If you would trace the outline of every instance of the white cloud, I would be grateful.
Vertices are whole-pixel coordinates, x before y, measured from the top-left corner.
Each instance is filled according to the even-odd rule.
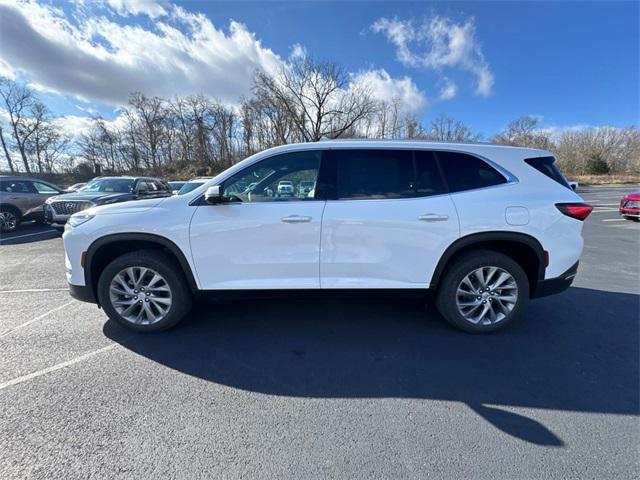
[[[472,73],[475,77],[475,90],[478,95],[486,96],[490,95],[495,79],[488,63],[485,59],[481,48],[476,39],[475,23],[472,17],[461,23],[457,23],[449,18],[441,16],[435,16],[424,21],[421,25],[415,26],[413,22],[395,19],[381,18],[371,25],[372,31],[384,34],[396,47],[396,56],[403,65],[413,67],[422,67],[442,71],[447,68],[458,68]]]
[[[454,82],[449,79],[445,77],[443,80],[443,85],[441,88],[440,93],[438,97],[441,100],[447,100],[451,99],[455,97],[457,93],[457,86]]]
[[[227,32],[215,27],[206,16],[189,12],[178,6],[159,6],[168,13],[161,22],[157,18],[153,27],[146,28],[137,24],[120,25],[104,17],[86,16],[74,23],[59,9],[31,1],[11,2],[0,0],[0,30],[2,34],[0,45],[0,67],[12,74],[17,71],[26,71],[32,83],[43,89],[76,97],[118,105],[126,103],[129,94],[134,91],[143,91],[148,95],[170,96],[201,93],[216,97],[229,104],[236,103],[241,96],[249,93],[254,70],[261,69],[270,72],[280,67],[282,59],[271,50],[262,46],[261,42],[241,23],[231,21]],[[115,4],[128,12],[139,11],[149,15],[157,15],[152,2],[137,3],[120,1]]]
[[[167,10],[163,7],[162,3],[155,0],[106,0],[108,5],[119,14],[124,16],[144,14],[153,19],[158,17],[167,15]]]
[[[298,43],[295,43],[292,47],[291,54],[290,52],[289,59],[292,60],[300,60],[305,59],[308,55],[308,53],[306,47]]]
[[[392,78],[386,70],[382,69],[359,72],[352,77],[352,84],[366,87],[375,99],[389,103],[397,102],[401,113],[419,116],[424,113],[428,103],[425,93],[418,88],[411,78],[406,76],[402,78]]]

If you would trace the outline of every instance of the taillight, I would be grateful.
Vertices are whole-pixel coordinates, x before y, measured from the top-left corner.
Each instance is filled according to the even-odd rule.
[[[584,221],[589,215],[593,211],[593,206],[583,203],[559,203],[555,205],[561,213],[577,220]]]

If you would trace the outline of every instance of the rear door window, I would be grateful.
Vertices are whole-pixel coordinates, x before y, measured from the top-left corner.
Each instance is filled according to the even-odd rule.
[[[18,180],[0,180],[0,191],[7,193],[36,193],[35,189],[32,187],[31,182]]]
[[[552,156],[548,156],[544,157],[539,157],[529,158],[524,160],[527,164],[533,167],[541,173],[567,188],[571,189],[571,188],[566,179],[555,164],[555,158]]]
[[[433,152],[417,150],[415,153],[415,165],[416,171],[415,188],[417,197],[435,195],[446,193],[446,189]]]
[[[413,156],[411,150],[387,150],[346,149],[337,151],[337,195],[339,199],[388,199],[414,197],[414,174]]]
[[[437,151],[436,155],[440,162],[451,193],[462,191],[482,188],[502,184],[507,182],[506,178],[494,168],[482,160],[472,155],[456,152],[445,152]]]

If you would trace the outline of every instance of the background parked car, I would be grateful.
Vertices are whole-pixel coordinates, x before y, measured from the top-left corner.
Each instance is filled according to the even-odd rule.
[[[172,194],[177,195],[180,190],[187,182],[185,181],[171,181],[167,182],[172,192]]]
[[[306,181],[302,180],[304,181],[300,181],[298,188],[298,196],[302,198],[305,198],[309,196],[310,192],[314,190],[315,186],[315,182],[313,181]]]
[[[82,182],[80,183],[76,183],[68,187],[64,190],[65,192],[66,193],[76,192],[88,184],[86,182]]]
[[[293,196],[294,194],[294,187],[292,181],[284,180],[286,181],[281,181],[278,183],[277,190],[278,196]]]
[[[94,206],[116,203],[133,200],[171,196],[171,190],[167,184],[156,178],[122,176],[124,177],[100,177],[93,180],[80,190],[76,192],[64,194],[47,200],[45,210],[45,221],[55,228],[62,229],[69,217],[73,214]]]
[[[190,180],[184,184],[178,192],[178,195],[183,195],[192,191],[202,185],[207,181],[214,177],[197,177]]]
[[[637,191],[624,196],[620,202],[619,213],[624,216],[625,219],[631,220],[640,221],[640,191]]]
[[[40,221],[44,220],[44,211],[43,207],[47,199],[63,192],[61,188],[48,182],[33,178],[13,176],[0,176],[0,216],[2,220],[0,227],[3,231],[7,232],[15,230],[22,221],[33,220]]]

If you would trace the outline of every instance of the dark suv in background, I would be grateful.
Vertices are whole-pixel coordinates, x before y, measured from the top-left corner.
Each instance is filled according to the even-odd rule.
[[[91,207],[134,200],[163,197],[168,197],[172,195],[170,187],[158,178],[121,176],[123,177],[99,177],[94,179],[78,191],[61,195],[47,200],[45,208],[45,221],[55,228],[62,229],[70,216],[75,213]]]
[[[22,221],[34,220],[39,221],[44,220],[44,211],[43,207],[47,198],[58,195],[64,191],[56,186],[48,182],[33,178],[14,176],[0,176],[0,230],[7,232],[14,231]]]

